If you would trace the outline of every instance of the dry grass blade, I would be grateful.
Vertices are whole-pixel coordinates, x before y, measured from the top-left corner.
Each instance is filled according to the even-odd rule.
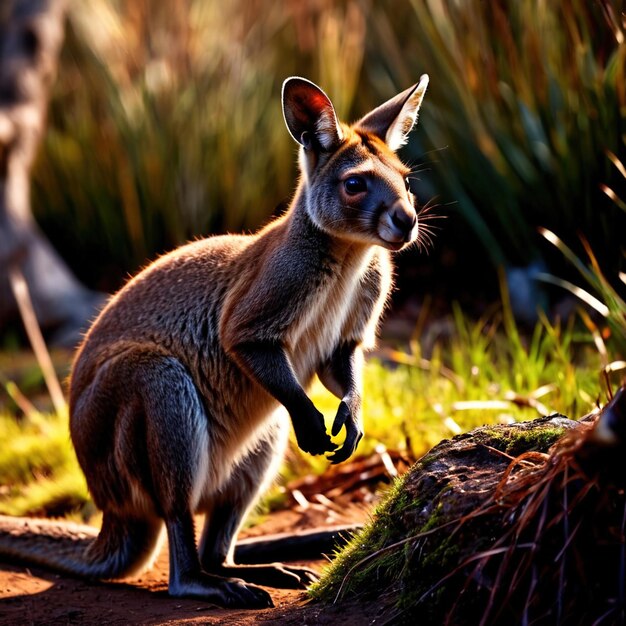
[[[600,184],[600,189],[618,206],[623,210],[626,211],[626,203],[617,195],[613,189],[604,184]]]
[[[600,356],[602,365],[605,369],[608,364],[609,357],[607,348],[600,331],[589,315],[582,309],[579,314],[585,325],[591,334],[599,356]]]
[[[13,294],[17,302],[26,332],[41,369],[55,409],[59,413],[64,413],[67,407],[62,390],[39,326],[36,317],[29,294],[28,287],[23,275],[17,267],[9,267],[9,279]]]
[[[626,178],[626,167],[612,151],[606,150],[606,154],[609,159],[624,178]]]
[[[604,317],[608,317],[610,312],[609,308],[599,300],[581,288],[567,280],[556,277],[546,273],[539,273],[536,277],[540,280],[554,284],[567,290],[594,309]]]
[[[14,382],[8,379],[2,374],[0,372],[0,382],[4,387],[8,395],[25,415],[33,414],[37,412],[36,408],[30,400],[25,396]]]

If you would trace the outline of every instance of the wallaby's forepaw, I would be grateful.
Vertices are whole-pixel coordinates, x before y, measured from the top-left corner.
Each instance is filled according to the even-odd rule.
[[[351,411],[347,403],[341,400],[332,428],[332,435],[336,436],[345,424],[346,430],[346,437],[342,446],[328,457],[332,464],[337,464],[346,460],[354,453],[363,435],[360,417],[357,410],[356,415]]]
[[[302,410],[296,415],[292,415],[292,421],[298,445],[303,451],[313,455],[320,455],[325,453],[334,451],[337,447],[332,441],[326,430],[323,415],[311,404],[304,415]]]
[[[270,595],[265,590],[236,578],[227,578],[203,573],[183,575],[175,584],[170,581],[169,590],[169,595],[176,597],[191,597],[201,599],[225,608],[268,608],[274,606]]]
[[[314,455],[322,455],[328,452],[332,452],[337,449],[337,445],[333,443],[329,435],[325,433],[321,434],[316,433],[317,436],[314,442],[312,437],[302,443],[298,442],[299,447],[305,452]]]

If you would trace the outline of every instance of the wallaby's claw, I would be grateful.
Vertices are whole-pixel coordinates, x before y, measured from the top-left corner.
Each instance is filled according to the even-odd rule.
[[[340,403],[332,428],[332,435],[336,436],[344,425],[346,426],[346,437],[342,446],[331,455],[327,457],[332,464],[337,464],[346,460],[354,453],[363,435],[363,431],[361,425],[360,420],[353,415],[348,405],[342,400]]]
[[[307,568],[301,568],[288,566],[282,563],[274,564],[275,569],[276,581],[266,583],[271,586],[275,586],[280,588],[305,589],[311,584],[318,580],[318,576],[314,571]]]
[[[299,582],[299,588],[305,589],[310,585],[318,581],[319,578],[316,572],[308,568],[299,568],[282,565],[283,569],[297,578]]]
[[[336,416],[334,420],[331,432],[332,436],[337,436],[343,426],[346,422],[351,416],[350,410],[347,404],[342,400],[340,403]]]

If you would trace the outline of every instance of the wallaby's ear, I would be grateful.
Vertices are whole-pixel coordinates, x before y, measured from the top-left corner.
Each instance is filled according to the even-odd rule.
[[[429,80],[428,74],[422,75],[418,84],[414,85],[378,107],[369,113],[356,124],[359,128],[373,133],[386,142],[390,149],[395,151],[405,144],[409,133],[417,121],[417,117]]]
[[[293,138],[307,149],[318,147],[325,151],[333,150],[343,139],[343,133],[339,125],[334,108],[330,100],[322,90],[313,83],[303,78],[297,77],[290,77],[284,81],[282,92],[282,102],[284,118],[288,129]]]

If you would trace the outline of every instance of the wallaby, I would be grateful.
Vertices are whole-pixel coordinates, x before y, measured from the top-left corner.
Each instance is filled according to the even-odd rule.
[[[139,571],[152,557],[164,522],[169,542],[169,594],[194,597],[227,607],[271,607],[270,594],[253,583],[279,587],[305,586],[315,578],[313,572],[280,564],[237,566],[232,560],[234,541],[244,516],[276,472],[284,452],[291,419],[299,448],[313,455],[329,454],[330,463],[343,462],[354,452],[362,436],[361,399],[363,350],[373,346],[377,327],[392,285],[390,255],[418,237],[416,202],[407,183],[408,169],[395,154],[414,125],[429,80],[425,74],[420,81],[350,126],[339,122],[331,101],[319,87],[305,79],[293,76],[283,83],[282,102],[286,127],[299,145],[301,177],[288,211],[254,234],[214,236],[187,244],[157,259],[114,295],[87,333],[74,362],[70,379],[70,434],[95,504],[104,512],[99,536],[81,554],[24,547],[6,533],[0,541],[0,552],[89,578],[114,579]],[[345,427],[345,440],[338,448],[327,433],[323,418],[305,392],[315,374],[341,401],[330,432],[336,437]],[[195,544],[193,514],[206,514],[199,549]]]

